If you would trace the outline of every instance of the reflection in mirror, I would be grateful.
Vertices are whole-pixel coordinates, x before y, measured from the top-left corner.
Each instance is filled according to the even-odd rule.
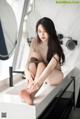
[[[4,85],[5,89],[6,88],[5,84],[9,86],[9,67],[11,66],[15,68],[15,67],[14,63],[15,65],[17,61],[17,56],[19,56],[20,46],[22,39],[23,25],[24,17],[27,12],[28,6],[28,4],[30,0],[0,0],[0,88],[1,90],[1,85]],[[2,49],[2,45],[5,46],[4,49],[3,47]],[[15,77],[14,80],[18,81]],[[2,43],[2,44],[1,46],[1,41]],[[17,42],[16,40],[17,38]]]
[[[6,0],[0,0],[0,60],[5,60],[9,58],[14,50],[15,47],[17,42],[17,25],[15,16],[13,11],[11,7],[7,2]]]

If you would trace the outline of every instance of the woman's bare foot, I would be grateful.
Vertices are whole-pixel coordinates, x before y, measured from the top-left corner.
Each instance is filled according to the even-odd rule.
[[[21,99],[25,102],[31,105],[33,104],[33,99],[36,93],[37,93],[41,86],[40,87],[38,83],[35,83],[31,84],[31,85],[28,89],[27,87],[27,91],[26,89],[21,90],[20,95]]]
[[[32,105],[33,103],[32,97],[31,96],[29,92],[25,89],[21,90],[20,94],[19,94],[22,100],[23,101],[27,103],[28,104]]]

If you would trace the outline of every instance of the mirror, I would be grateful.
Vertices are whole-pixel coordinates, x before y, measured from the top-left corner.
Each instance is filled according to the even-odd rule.
[[[13,11],[11,7],[7,2],[6,0],[0,0],[0,60],[5,60],[9,58],[12,54],[16,45],[17,41],[17,25],[16,18]]]

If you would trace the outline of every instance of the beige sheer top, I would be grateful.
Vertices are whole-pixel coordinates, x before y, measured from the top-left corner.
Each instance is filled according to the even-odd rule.
[[[48,45],[47,44],[48,42],[47,41],[40,43],[37,42],[37,39],[33,39],[30,46],[30,51],[27,63],[28,66],[29,64],[30,58],[33,57],[34,57],[34,53],[36,53],[38,58],[38,59],[43,61],[47,64],[48,64],[47,57]],[[57,61],[58,63],[57,62],[57,67],[56,68],[60,70],[61,70],[61,67],[59,61]],[[54,56],[53,55],[53,57],[54,57]],[[55,58],[55,60],[56,60],[56,59]]]

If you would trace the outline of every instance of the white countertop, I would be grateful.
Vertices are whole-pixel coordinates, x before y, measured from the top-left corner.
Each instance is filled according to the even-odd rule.
[[[13,87],[11,87],[1,93],[0,94],[0,112],[2,109],[2,111],[6,109],[6,111],[7,109],[10,116],[11,117],[7,119],[14,119],[11,114],[12,111],[14,111],[15,118],[19,117],[20,118],[18,119],[22,119],[21,116],[19,116],[20,112],[22,114],[23,111],[23,116],[25,115],[24,119],[26,119],[29,115],[29,119],[36,119],[46,108],[54,98],[58,92],[62,89],[69,83],[70,79],[71,78],[67,78],[73,75],[72,74],[74,73],[75,70],[76,71],[75,74],[76,75],[78,76],[77,81],[79,77],[79,76],[76,74],[80,72],[76,69],[73,71],[72,70],[73,73],[68,74],[68,77],[65,78],[65,80],[63,80],[61,84],[55,87],[44,83],[40,90],[38,92],[35,96],[34,101],[33,100],[34,104],[33,105],[29,105],[22,101],[18,94],[19,94],[20,90],[26,87],[26,80],[23,80],[21,81]],[[18,115],[16,111],[15,108],[18,110],[19,110],[18,113]],[[25,108],[25,113],[24,111]],[[11,109],[13,110],[10,110]],[[17,114],[17,117],[16,115]],[[32,118],[33,117],[35,118]]]

